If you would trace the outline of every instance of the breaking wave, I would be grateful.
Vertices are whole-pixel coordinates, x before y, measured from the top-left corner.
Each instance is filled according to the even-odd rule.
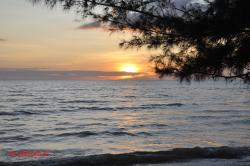
[[[7,166],[43,166],[41,165],[58,166],[81,165],[88,166],[107,166],[122,165],[145,164],[150,164],[165,163],[186,161],[190,160],[199,159],[237,159],[243,157],[250,156],[250,147],[206,147],[204,148],[196,147],[194,148],[177,148],[169,151],[147,152],[136,152],[120,154],[106,154],[96,155],[77,157],[58,159],[52,159],[32,161],[13,162],[9,163],[5,162],[0,163],[0,165]]]

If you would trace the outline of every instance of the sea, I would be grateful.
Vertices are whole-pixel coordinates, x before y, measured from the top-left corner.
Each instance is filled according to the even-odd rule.
[[[0,165],[99,165],[185,165],[250,165],[250,86],[240,82],[207,81],[186,83],[173,80],[162,80],[134,81],[129,81],[0,81]],[[30,152],[47,152],[47,156],[20,156],[23,151]],[[11,156],[10,152],[19,152],[19,155]]]

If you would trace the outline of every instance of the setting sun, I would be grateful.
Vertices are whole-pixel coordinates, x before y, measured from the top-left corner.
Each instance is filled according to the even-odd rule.
[[[134,73],[138,72],[139,68],[138,70],[138,67],[132,64],[125,64],[127,65],[123,65],[121,68],[121,71],[125,72]]]

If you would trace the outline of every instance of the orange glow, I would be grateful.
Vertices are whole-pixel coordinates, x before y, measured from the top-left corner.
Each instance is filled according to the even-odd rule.
[[[7,69],[20,69],[56,71],[81,71],[85,72],[91,71],[85,76],[80,74],[75,76],[70,75],[67,79],[80,80],[120,80],[143,79],[151,79],[151,72],[153,68],[148,61],[149,56],[160,53],[160,50],[149,50],[145,48],[140,49],[140,51],[131,49],[120,49],[117,45],[122,40],[128,40],[133,36],[127,28],[127,33],[122,32],[112,33],[112,35],[106,32],[106,30],[86,28],[85,29],[79,28],[83,23],[74,20],[76,16],[70,13],[64,12],[60,10],[52,14],[43,9],[35,8],[31,5],[25,5],[20,2],[20,5],[24,8],[21,10],[15,10],[16,7],[11,5],[7,5],[11,9],[5,11],[14,11],[6,13],[2,19],[1,32],[3,40],[0,44],[0,68]],[[30,16],[24,22],[20,22],[18,19],[19,14]],[[32,25],[38,16],[41,21],[39,25]],[[102,77],[102,73],[96,74],[95,71],[104,72]],[[29,14],[30,10],[34,12],[34,14]],[[10,27],[19,27],[17,28],[8,28]],[[91,72],[95,72],[92,76]]]
[[[139,70],[137,66],[133,64],[126,64],[121,67],[121,71],[131,73],[137,73]]]

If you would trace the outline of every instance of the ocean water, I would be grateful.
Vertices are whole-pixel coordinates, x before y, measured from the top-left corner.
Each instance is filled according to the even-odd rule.
[[[250,88],[243,84],[219,82],[194,82],[190,84],[162,80],[160,81],[0,81],[0,161],[9,162],[50,159],[60,159],[93,155],[99,155],[108,153],[115,154],[132,153],[138,151],[148,152],[167,151],[176,148],[213,147],[227,146],[232,147],[250,147]],[[12,157],[8,155],[9,151],[25,151],[48,151],[50,156],[42,157]]]

